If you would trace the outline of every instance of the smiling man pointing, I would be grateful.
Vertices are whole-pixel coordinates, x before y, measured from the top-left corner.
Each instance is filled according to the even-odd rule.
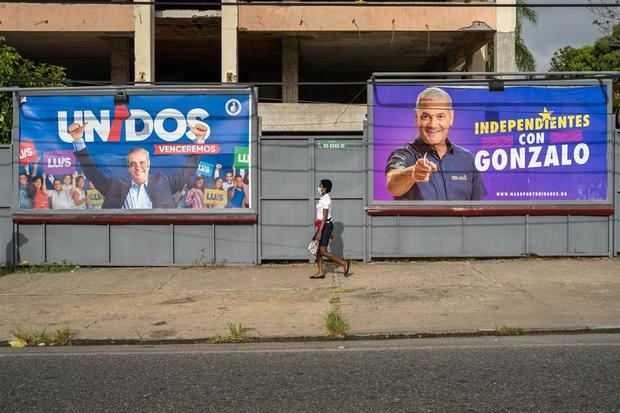
[[[417,97],[415,115],[418,134],[413,141],[391,153],[388,159],[385,169],[388,190],[396,200],[482,200],[487,193],[480,174],[475,168],[473,155],[466,149],[451,143],[447,135],[454,119],[451,97],[443,90],[435,87],[424,89]]]

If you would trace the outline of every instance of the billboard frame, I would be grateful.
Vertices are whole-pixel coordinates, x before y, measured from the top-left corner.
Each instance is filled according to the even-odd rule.
[[[235,216],[230,223],[245,223],[256,222],[259,189],[257,176],[258,170],[257,160],[258,118],[258,89],[253,85],[237,84],[233,86],[177,85],[138,86],[57,87],[49,88],[19,88],[13,91],[13,112],[14,116],[13,133],[13,176],[15,181],[19,175],[20,112],[19,107],[22,98],[33,96],[113,96],[122,90],[129,96],[202,95],[248,94],[250,111],[249,119],[250,183],[250,196],[251,208],[202,209],[198,210],[189,208],[171,208],[128,210],[124,209],[92,209],[40,210],[19,208],[19,191],[13,190],[11,203],[14,222],[36,222],[63,223],[70,218],[72,222],[81,223],[110,222],[131,223],[134,217],[136,222],[153,223],[161,217],[161,222],[201,222],[210,221],[226,222],[225,216]]]
[[[432,208],[432,212],[428,212],[424,215],[440,215],[444,212],[453,211],[457,207],[462,214],[467,208],[476,210],[475,215],[489,215],[483,211],[490,212],[495,209],[510,208],[511,212],[521,209],[522,214],[532,214],[532,207],[566,207],[577,206],[581,209],[587,208],[598,209],[602,207],[614,207],[614,145],[615,125],[613,109],[613,91],[612,80],[591,78],[558,80],[535,79],[529,74],[516,74],[516,76],[527,76],[523,79],[508,78],[500,80],[506,86],[540,86],[544,87],[573,86],[605,86],[607,98],[607,146],[606,155],[607,165],[606,200],[569,200],[565,201],[551,200],[472,201],[440,201],[406,200],[374,201],[374,115],[373,111],[374,97],[374,86],[379,85],[426,86],[468,86],[489,87],[489,82],[496,79],[452,79],[458,76],[503,76],[499,73],[452,73],[395,73],[393,78],[389,73],[373,74],[367,85],[367,121],[365,133],[367,141],[367,163],[366,178],[368,199],[366,209],[387,207],[396,210],[391,214],[387,208],[378,215],[399,215],[401,211],[408,210],[413,213],[417,209]],[[555,215],[563,215],[567,214],[559,211]]]

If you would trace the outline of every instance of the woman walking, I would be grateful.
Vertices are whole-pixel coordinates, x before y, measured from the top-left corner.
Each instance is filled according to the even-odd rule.
[[[323,263],[323,257],[335,262],[343,267],[345,277],[349,276],[350,262],[338,257],[326,250],[333,230],[333,226],[331,210],[331,198],[329,194],[332,188],[332,181],[325,179],[320,181],[320,185],[317,190],[321,196],[317,204],[316,209],[315,225],[317,230],[313,239],[319,241],[319,248],[316,254],[316,260],[318,268],[316,274],[309,278],[320,279],[325,278]]]

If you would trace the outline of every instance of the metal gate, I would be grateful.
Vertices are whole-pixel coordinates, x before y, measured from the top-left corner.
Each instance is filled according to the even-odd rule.
[[[332,193],[334,224],[334,237],[330,249],[338,255],[356,259],[363,259],[366,248],[365,179],[366,161],[363,136],[261,136],[259,142],[259,174],[260,180],[259,209],[259,257],[264,260],[308,259],[306,247],[313,234],[313,225],[315,205],[319,197],[317,189],[321,179],[330,179],[333,183]]]

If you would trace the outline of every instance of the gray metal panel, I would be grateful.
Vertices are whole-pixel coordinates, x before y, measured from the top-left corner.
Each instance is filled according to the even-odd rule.
[[[364,169],[364,148],[361,139],[338,139],[346,142],[346,149],[342,150],[320,149],[315,145],[315,186],[318,186],[321,179],[330,179],[334,186],[333,195],[340,197],[364,197],[364,176],[362,172]]]
[[[170,255],[171,230],[170,225],[110,225],[110,253],[112,265],[131,266],[142,266],[165,265],[172,263]]]
[[[13,226],[10,209],[6,208],[0,208],[0,265],[13,265],[13,256],[14,252],[13,245]]]
[[[466,217],[464,231],[464,255],[469,256],[518,256],[526,253],[525,244],[526,240],[525,233],[526,232],[525,217]]]
[[[462,239],[463,235],[462,222],[462,218],[458,217],[400,217],[399,243],[401,256],[462,256]]]
[[[255,233],[256,229],[254,225],[215,225],[215,255],[217,263],[226,264],[256,264],[256,256]]]
[[[349,258],[362,259],[364,255],[365,223],[365,212],[362,198],[359,200],[339,200],[333,200],[333,208],[332,212],[334,224],[333,240],[330,243],[330,250],[337,255]]]
[[[44,239],[44,225],[40,224],[33,225],[19,225],[17,237],[18,241],[18,263],[26,260],[31,264],[39,264],[45,262]]]
[[[568,217],[564,216],[532,216],[528,218],[529,224],[529,253],[539,255],[563,255],[568,253]]]
[[[620,193],[616,193],[615,200],[614,222],[615,248],[615,252],[617,255],[620,250]]]
[[[260,146],[261,154],[260,154],[262,166],[260,166],[261,180],[261,195],[264,197],[280,197],[286,199],[293,197],[303,197],[307,196],[308,187],[310,184],[308,177],[308,172],[310,168],[310,161],[308,151],[308,140],[272,140],[262,139]]]
[[[199,265],[209,264],[214,262],[214,225],[174,225],[174,260],[175,264],[183,264],[188,265],[192,264]]]
[[[614,180],[616,184],[615,187],[615,197],[614,226],[615,239],[614,244],[615,254],[620,253],[620,130],[616,130],[615,138],[616,140],[615,150],[616,156],[615,169]]]
[[[0,146],[0,207],[11,207],[12,195],[12,167],[13,149],[11,145]]]
[[[60,263],[64,262],[82,265],[107,265],[109,262],[108,225],[54,225],[48,224],[46,227],[46,243],[47,261],[50,262]]]
[[[612,137],[615,138],[615,143],[614,147],[615,151],[614,173],[615,187],[615,192],[620,192],[620,130],[616,130],[615,134],[611,134]]]
[[[262,240],[262,257],[268,259],[283,259],[308,258],[308,253],[306,247],[311,239],[313,228],[307,218],[308,214],[308,201],[305,200],[289,201],[272,200],[274,201],[263,200],[261,206]]]
[[[604,217],[570,216],[570,237],[569,252],[576,254],[594,254],[607,255],[609,251],[609,217]]]
[[[379,257],[381,256],[394,257],[398,256],[398,217],[372,217],[370,230],[371,234],[371,238],[370,242],[371,246],[371,257],[375,256]]]

